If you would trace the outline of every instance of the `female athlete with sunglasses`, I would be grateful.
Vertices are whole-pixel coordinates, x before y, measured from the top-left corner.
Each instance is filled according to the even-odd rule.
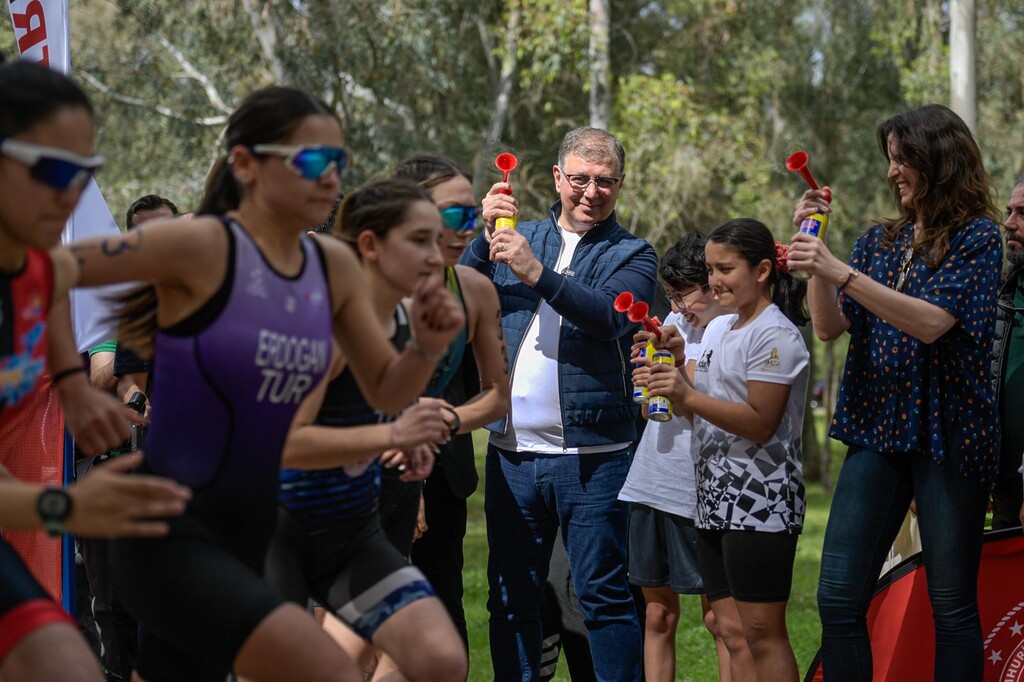
[[[182,486],[150,477],[125,475],[140,459],[133,455],[96,471],[66,489],[48,489],[17,481],[2,464],[24,463],[26,455],[18,446],[33,417],[25,410],[32,394],[41,389],[47,365],[70,428],[82,449],[95,453],[126,440],[129,422],[119,404],[108,395],[90,388],[71,336],[67,289],[72,273],[51,259],[46,250],[56,245],[87,180],[103,161],[93,153],[93,113],[85,94],[67,78],[43,66],[21,61],[0,66],[0,231],[0,528],[45,528],[54,536],[65,530],[85,536],[156,535],[168,532],[164,522],[139,520],[182,513],[189,494]],[[0,679],[103,680],[100,668],[71,618],[45,592],[9,544],[0,539]]]
[[[391,657],[377,669],[377,677],[397,671],[409,679],[457,680],[466,678],[466,656],[457,634],[428,581],[387,538],[378,513],[382,464],[399,474],[394,456],[401,450],[406,459],[401,481],[417,482],[428,474],[434,458],[431,449],[448,439],[450,431],[438,401],[420,400],[395,420],[370,408],[353,378],[350,362],[344,368],[327,386],[322,406],[306,405],[299,413],[283,457],[280,521],[267,561],[267,579],[289,599],[304,605],[310,595],[349,627],[344,629],[331,619],[326,626],[350,654],[364,664],[370,663],[369,642]],[[400,350],[410,342],[407,308],[403,302],[423,279],[438,276],[443,265],[438,243],[441,232],[440,216],[425,192],[412,182],[392,179],[366,185],[347,195],[340,208],[334,232],[358,253],[379,323],[391,332],[391,343]]]
[[[360,679],[354,665],[299,606],[288,604],[262,580],[264,559],[276,523],[280,456],[296,410],[327,374],[332,359],[332,330],[370,404],[385,411],[396,412],[420,393],[434,371],[436,357],[461,326],[463,318],[438,278],[418,285],[410,315],[415,340],[401,357],[391,348],[374,317],[356,259],[343,243],[305,236],[305,227],[324,221],[337,195],[345,162],[340,121],[326,104],[294,88],[270,87],[251,94],[230,117],[225,137],[227,153],[212,170],[199,211],[210,215],[189,221],[152,222],[120,238],[75,243],[64,255],[78,264],[81,285],[105,284],[119,279],[149,282],[155,289],[156,308],[120,331],[119,340],[138,347],[140,333],[158,326],[155,337],[153,415],[147,438],[148,468],[191,486],[194,497],[184,517],[172,520],[170,536],[161,540],[115,542],[111,551],[117,591],[141,626],[138,673],[145,680],[222,680],[230,670],[250,680]]]
[[[421,154],[403,161],[394,172],[395,176],[415,181],[426,190],[441,213],[443,229],[440,244],[445,263],[446,285],[463,306],[467,324],[450,346],[427,390],[428,395],[444,398],[458,435],[450,442],[442,446],[433,472],[424,484],[423,497],[427,530],[412,547],[412,560],[424,573],[447,608],[464,641],[469,643],[463,604],[463,545],[467,524],[467,500],[478,484],[471,432],[507,414],[510,404],[507,351],[501,324],[499,303],[493,283],[471,268],[456,264],[480,225],[480,211],[474,195],[470,176],[449,159]],[[471,358],[463,357],[471,349]]]

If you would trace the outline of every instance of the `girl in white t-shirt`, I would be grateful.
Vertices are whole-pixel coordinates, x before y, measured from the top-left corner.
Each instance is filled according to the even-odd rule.
[[[671,398],[675,413],[692,418],[698,490],[697,511],[697,554],[707,595],[731,656],[733,679],[743,679],[744,656],[752,656],[758,679],[787,682],[800,679],[784,619],[791,586],[797,538],[803,524],[805,497],[801,463],[801,435],[810,357],[796,325],[808,322],[801,306],[806,284],[789,276],[769,229],[754,219],[735,219],[712,232],[705,250],[710,286],[722,306],[736,312],[714,319],[705,331],[692,382],[680,371],[662,364],[651,369],[649,394]],[[738,646],[738,632],[750,650]]]
[[[648,682],[671,682],[676,679],[676,632],[680,615],[680,595],[700,595],[707,628],[714,635],[721,678],[728,679],[729,656],[706,599],[696,555],[696,514],[697,496],[694,461],[691,449],[692,433],[691,421],[675,415],[668,422],[648,421],[618,499],[630,502],[629,527],[629,582],[641,587],[645,600],[644,672]],[[673,312],[664,320],[662,337],[654,343],[677,354],[677,363],[692,374],[705,328],[714,318],[726,313],[710,290],[705,259],[706,234],[690,232],[663,255],[658,268],[671,302]],[[634,336],[634,384],[645,385],[651,362],[636,360],[651,334],[642,330]]]

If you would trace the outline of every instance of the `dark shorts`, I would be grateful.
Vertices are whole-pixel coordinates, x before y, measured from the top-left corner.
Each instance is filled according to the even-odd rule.
[[[0,538],[0,669],[7,654],[30,634],[52,623],[61,622],[74,626],[74,621],[50,597],[35,579],[14,549]]]
[[[629,582],[642,587],[660,587],[669,585],[675,594],[703,594],[704,588],[696,556],[696,531],[692,520],[637,503],[631,503],[629,515]]]
[[[172,532],[163,538],[114,540],[111,547],[111,563],[119,597],[140,625],[137,673],[148,682],[183,680],[223,682],[243,645],[262,620],[286,601],[260,577],[266,545],[263,528],[239,525],[230,535],[231,539],[248,543],[244,548],[229,548],[227,534],[220,538],[202,522],[188,515],[169,520]],[[261,560],[254,566],[254,556]]]
[[[707,596],[709,601],[730,597],[744,602],[781,602],[789,600],[798,534],[731,530],[713,530],[697,529],[697,556]]]
[[[405,482],[400,479],[402,472],[395,468],[381,468],[381,488],[379,500],[379,510],[380,524],[389,540],[398,550],[402,556],[408,558],[411,553],[419,508],[419,504],[423,485],[422,481]]]
[[[362,518],[335,521],[310,533],[288,510],[280,509],[278,526],[267,557],[266,576],[270,584],[291,600],[304,607],[310,597],[328,608],[367,641],[387,619],[406,606],[420,599],[434,596],[434,590],[418,568],[409,565],[382,530],[377,513]]]

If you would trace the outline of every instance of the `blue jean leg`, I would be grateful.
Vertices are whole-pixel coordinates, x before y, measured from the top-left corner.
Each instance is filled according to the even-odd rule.
[[[596,678],[604,682],[640,680],[642,675],[642,643],[640,626],[629,587],[627,565],[628,504],[616,499],[629,471],[629,450],[615,453],[551,460],[549,472],[551,487],[557,491],[555,503],[581,612],[587,629]]]
[[[626,580],[626,549],[627,506],[615,499],[628,471],[628,450],[604,455],[548,456],[506,452],[489,446],[486,465],[485,502],[490,553],[488,563],[491,652],[495,680],[538,680],[542,634],[539,607],[556,529],[561,526],[583,618],[588,628],[596,675],[601,681],[616,682],[640,679],[642,653],[639,626]]]
[[[984,671],[983,638],[977,599],[977,582],[983,539],[984,520],[990,487],[960,474],[956,465],[939,466],[928,457],[916,456],[912,465],[913,482],[916,496],[923,556],[936,632],[935,680],[943,682],[981,682]]]
[[[872,678],[872,657],[866,622],[867,612],[883,563],[908,509],[913,494],[909,459],[909,455],[885,455],[867,449],[851,448],[841,469],[833,497],[824,539],[818,591],[818,604],[822,625],[821,655],[824,673],[828,681],[870,682]]]
[[[495,682],[531,682],[538,679],[543,636],[540,615],[540,605],[557,524],[557,520],[541,495],[537,483],[537,458],[500,450],[488,445],[485,466],[485,508],[489,554],[487,568],[489,589],[488,598],[490,649]]]
[[[982,679],[982,642],[976,592],[987,487],[959,474],[955,452],[949,453],[950,463],[941,466],[924,453],[881,454],[870,450],[852,448],[841,471],[826,530],[818,594],[819,610],[822,620],[822,660],[827,681],[871,681],[872,661],[865,618],[882,564],[913,496],[917,501],[924,559],[936,629],[935,681],[966,682]]]

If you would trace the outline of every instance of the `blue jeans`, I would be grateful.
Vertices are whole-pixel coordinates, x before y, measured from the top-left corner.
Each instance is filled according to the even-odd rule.
[[[984,520],[989,487],[959,473],[955,451],[948,453],[950,460],[942,466],[925,453],[882,453],[855,447],[850,450],[840,472],[825,533],[817,603],[822,622],[822,661],[826,681],[871,681],[872,658],[865,618],[882,566],[912,500],[916,499],[923,556],[936,633],[935,681],[981,682],[984,668],[982,635],[977,603],[977,584]]]
[[[627,537],[628,505],[616,498],[629,470],[629,449],[606,454],[552,455],[504,451],[489,445],[486,460],[485,505],[489,551],[488,567],[491,657],[496,681],[532,682],[538,679],[542,644],[540,605],[556,531],[561,528],[579,604],[587,629],[597,679],[608,682],[641,680],[642,656],[641,631],[627,583]]]

